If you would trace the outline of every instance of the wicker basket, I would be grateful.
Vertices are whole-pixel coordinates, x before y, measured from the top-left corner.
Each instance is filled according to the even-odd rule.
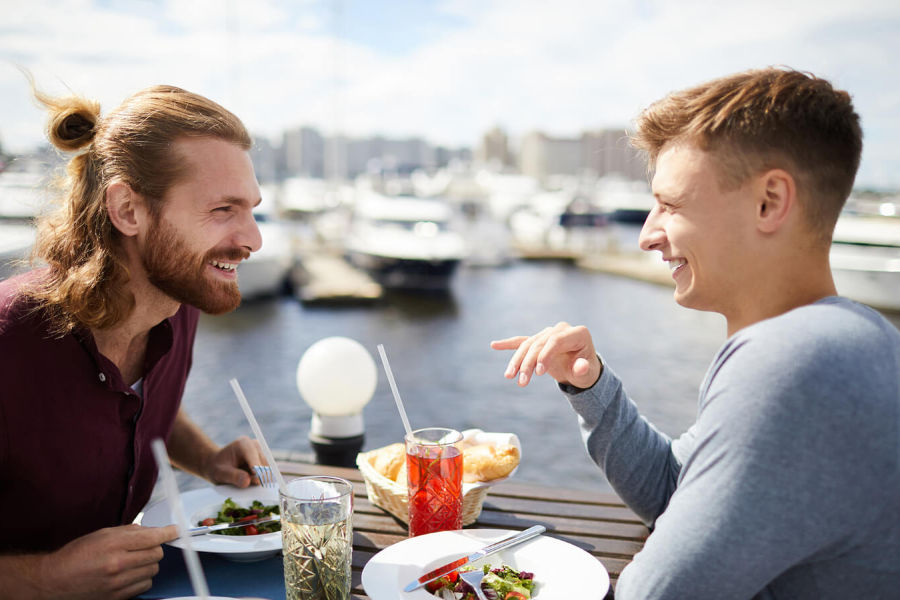
[[[372,462],[380,448],[367,452],[358,454],[356,463],[365,481],[368,497],[371,502],[387,511],[405,523],[408,523],[408,494],[407,487],[384,476],[375,469]],[[463,504],[462,525],[473,524],[482,511],[483,502],[491,486],[504,480],[515,473],[515,468],[509,476],[488,482],[462,483]],[[521,444],[517,436],[511,433],[488,433],[476,428],[461,432],[464,440],[476,443],[487,443],[495,445],[512,444],[518,448],[521,456]]]
[[[372,465],[372,460],[378,449],[358,454],[357,459],[357,465],[364,479],[369,500],[375,505],[384,509],[405,523],[409,522],[408,511],[408,492],[407,487],[387,478],[378,472]],[[463,501],[462,524],[467,525],[474,523],[481,512],[484,499],[488,492],[490,486],[485,484],[473,484],[463,483]]]

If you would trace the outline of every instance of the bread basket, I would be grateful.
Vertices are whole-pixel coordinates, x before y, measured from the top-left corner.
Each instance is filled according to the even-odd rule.
[[[408,511],[408,487],[384,476],[375,469],[371,462],[380,448],[358,454],[356,463],[364,479],[369,500],[375,505],[387,511],[405,523],[409,522]],[[488,482],[463,483],[462,525],[473,524],[482,511],[483,502],[491,486],[508,478],[510,476]],[[463,439],[478,443],[511,444],[518,447],[521,455],[521,446],[516,434],[504,433],[489,433],[476,429],[462,431]],[[515,474],[515,468],[510,475]]]

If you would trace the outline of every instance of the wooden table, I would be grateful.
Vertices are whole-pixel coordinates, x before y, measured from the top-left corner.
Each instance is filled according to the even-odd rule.
[[[505,482],[492,487],[483,504],[483,511],[475,523],[467,528],[496,528],[522,530],[536,524],[545,525],[548,535],[570,543],[592,554],[606,567],[614,586],[619,573],[642,547],[649,531],[616,495],[544,487],[532,484]],[[332,475],[349,480],[354,484],[353,547],[353,579],[352,598],[360,600],[369,599],[361,585],[361,573],[368,560],[381,550],[408,537],[406,525],[369,501],[361,474],[357,469],[325,466],[305,463],[278,461],[283,474],[292,476],[315,475]]]

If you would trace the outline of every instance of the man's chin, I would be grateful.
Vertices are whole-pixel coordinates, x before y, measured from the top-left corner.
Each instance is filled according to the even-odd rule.
[[[226,295],[220,294],[215,298],[204,298],[195,303],[190,303],[203,312],[210,315],[219,315],[228,313],[234,311],[241,303],[240,292],[236,291],[232,294],[230,293]]]
[[[235,310],[241,304],[241,296],[236,284],[208,285],[206,289],[191,293],[195,290],[181,288],[178,293],[170,294],[178,302],[192,306],[207,314],[214,315],[221,315]]]
[[[683,307],[688,308],[695,308],[691,295],[688,290],[680,290],[677,286],[673,295],[676,303]]]
[[[213,315],[213,316],[225,314],[234,311],[240,304],[240,296],[237,301],[226,306],[224,305],[217,305],[195,306],[200,310],[206,314]]]

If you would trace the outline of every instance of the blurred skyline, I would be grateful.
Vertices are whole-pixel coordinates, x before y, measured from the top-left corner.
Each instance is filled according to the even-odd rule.
[[[894,0],[804,0],[788,3],[765,0],[731,3],[697,1],[630,0],[586,2],[574,0],[405,0],[393,2],[355,0],[27,0],[0,0],[0,142],[6,151],[25,152],[43,142],[44,114],[32,99],[20,66],[32,72],[39,88],[53,94],[77,93],[100,100],[105,114],[136,90],[158,83],[175,84],[217,100],[240,116],[252,132],[278,142],[284,130],[305,125],[350,136],[418,137],[448,147],[476,146],[483,134],[498,125],[515,141],[532,130],[572,138],[587,129],[627,128],[640,110],[666,93],[735,71],[782,64],[824,77],[852,94],[866,136],[858,187],[900,188],[900,79],[895,57],[900,56],[900,4]]]

